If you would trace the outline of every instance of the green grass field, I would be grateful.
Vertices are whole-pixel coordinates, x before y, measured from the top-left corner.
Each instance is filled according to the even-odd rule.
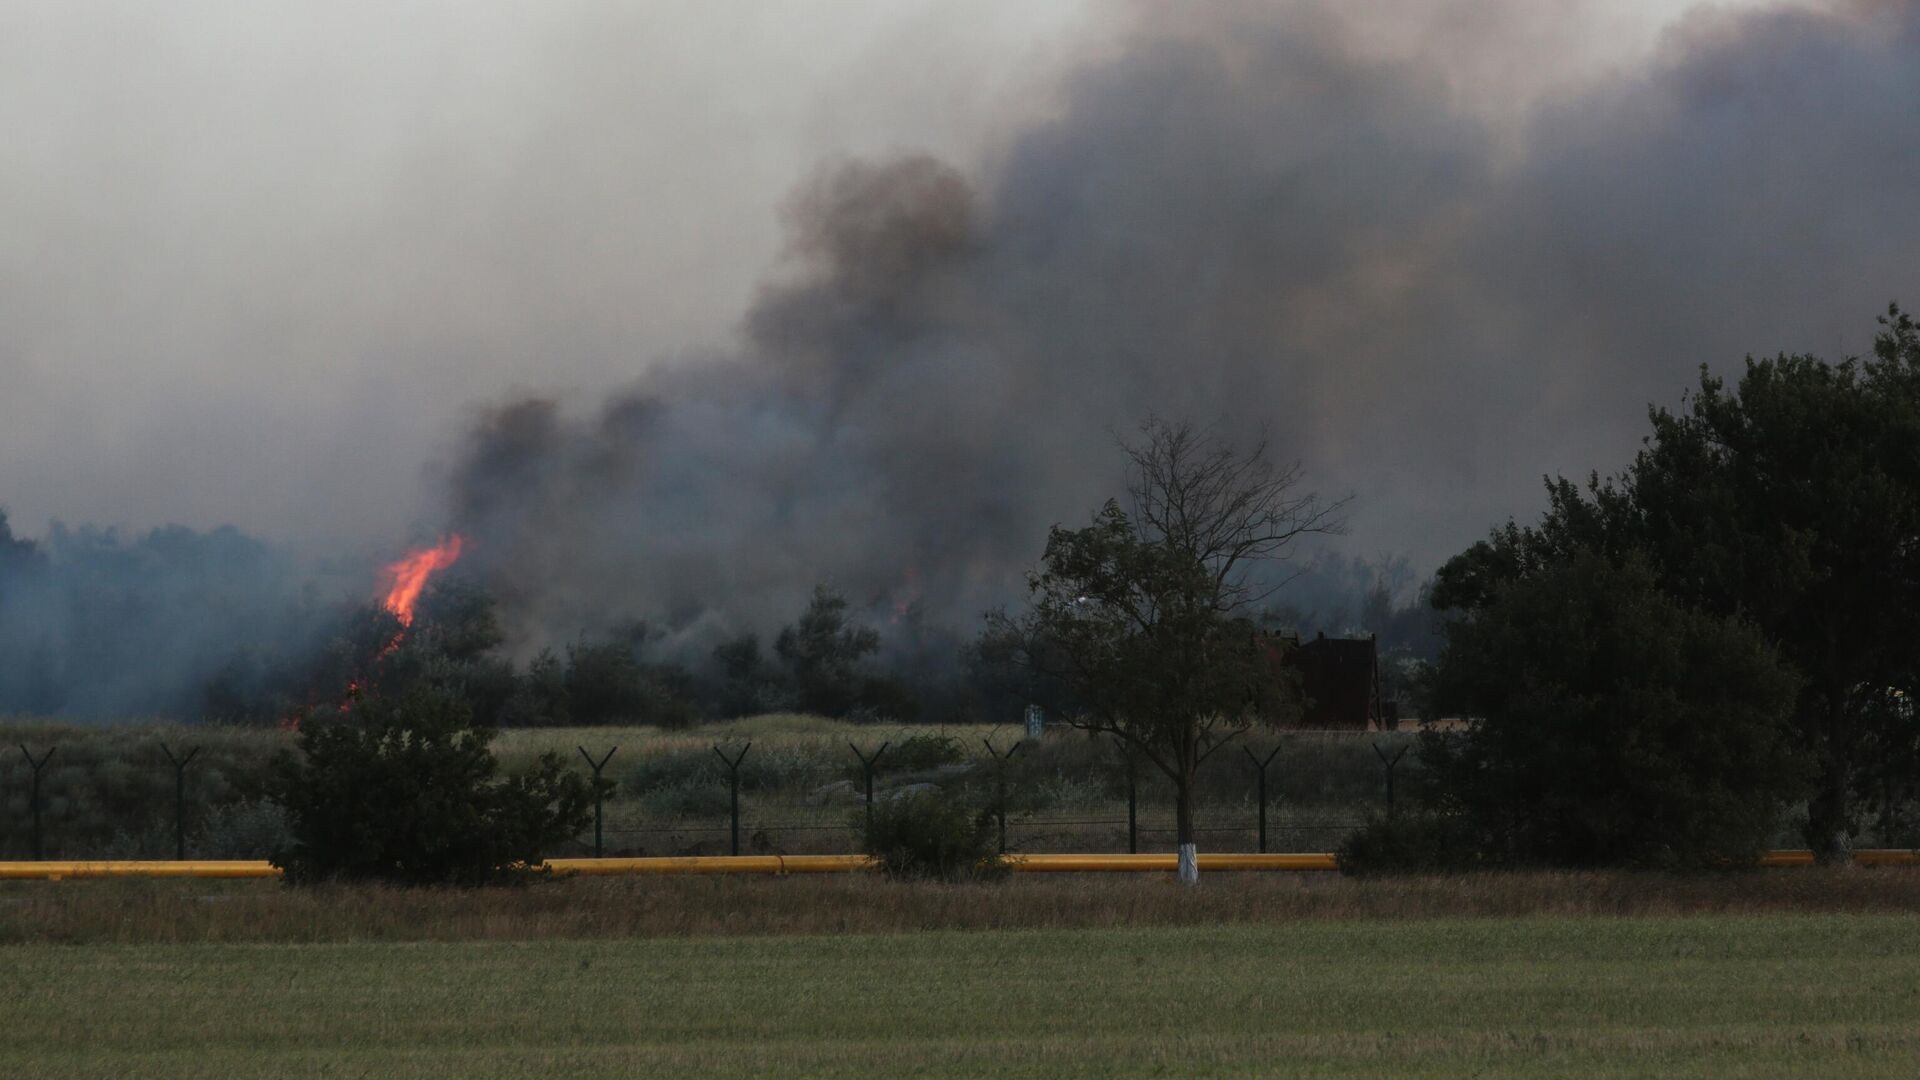
[[[1566,1075],[1913,1076],[1920,1056],[1920,936],[1909,916],[1769,915],[1650,918],[1343,920],[1260,925],[817,936],[406,943],[9,946],[0,950],[0,1073],[24,1077],[828,1075],[1112,1076],[1117,1075],[1518,1076]]]

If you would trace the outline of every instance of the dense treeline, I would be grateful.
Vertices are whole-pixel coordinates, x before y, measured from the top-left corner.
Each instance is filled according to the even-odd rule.
[[[336,631],[341,610],[316,598],[331,582],[301,575],[282,553],[229,527],[203,532],[172,526],[129,538],[113,530],[56,526],[40,541],[18,537],[0,512],[0,713],[48,716],[199,718],[208,711],[210,685],[258,686],[313,656]]]
[[[1706,372],[1678,410],[1654,409],[1644,449],[1621,475],[1579,486],[1563,479],[1549,483],[1547,512],[1531,527],[1510,523],[1440,568],[1431,601],[1449,614],[1429,687],[1435,708],[1475,718],[1465,733],[1427,736],[1428,816],[1379,826],[1353,848],[1357,862],[1726,862],[1747,858],[1791,805],[1806,803],[1806,841],[1821,857],[1841,859],[1876,810],[1880,833],[1913,793],[1920,743],[1912,696],[1920,684],[1920,327],[1895,307],[1882,319],[1872,356],[1829,362],[1803,354],[1751,361],[1732,384]]]
[[[603,637],[542,650],[521,667],[499,652],[504,636],[493,600],[476,586],[457,577],[431,586],[398,648],[388,646],[402,628],[389,616],[371,611],[364,616],[371,631],[335,641],[330,654],[342,660],[331,684],[375,697],[426,683],[457,696],[483,726],[531,727],[624,724],[682,727],[704,720],[778,711],[805,711],[831,717],[909,722],[924,718],[959,718],[968,702],[951,666],[911,685],[903,678],[885,673],[875,659],[881,636],[852,617],[847,600],[824,586],[816,590],[807,608],[763,650],[759,636],[748,633],[722,642],[707,656],[689,660],[665,654],[660,633],[645,622],[633,622]],[[255,702],[245,714],[254,719],[271,716],[280,704],[270,698]]]
[[[318,569],[229,527],[205,532],[174,526],[132,536],[108,529],[54,527],[40,540],[17,536],[0,510],[0,715],[276,724],[343,706],[352,686],[394,685],[424,677],[456,688],[482,722],[504,726],[634,723],[677,727],[707,720],[791,709],[856,719],[935,722],[984,717],[1016,718],[1030,697],[1017,678],[983,663],[968,632],[917,606],[876,614],[823,586],[784,627],[702,643],[675,628],[637,618],[517,659],[507,654],[504,619],[492,594],[458,568],[434,580],[399,650],[387,650],[402,628],[393,616],[363,599],[372,583],[364,572]],[[1371,563],[1323,552],[1262,620],[1268,628],[1337,634],[1378,631],[1391,674],[1403,672],[1433,649],[1429,620],[1403,563]]]

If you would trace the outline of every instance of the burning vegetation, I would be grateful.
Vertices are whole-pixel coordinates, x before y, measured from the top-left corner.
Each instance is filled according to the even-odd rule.
[[[460,556],[463,539],[456,533],[433,546],[413,551],[387,567],[386,572],[389,581],[382,603],[384,608],[398,620],[404,628],[413,625],[416,607],[421,594],[434,574],[452,566]]]

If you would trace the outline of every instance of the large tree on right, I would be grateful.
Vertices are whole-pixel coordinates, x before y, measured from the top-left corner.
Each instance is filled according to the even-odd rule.
[[[1918,731],[1907,702],[1920,674],[1920,327],[1895,307],[1884,319],[1871,356],[1832,363],[1805,354],[1752,360],[1733,385],[1706,372],[1678,410],[1653,409],[1651,433],[1631,466],[1620,476],[1579,487],[1563,479],[1549,482],[1549,509],[1533,528],[1509,524],[1442,567],[1433,592],[1434,606],[1470,614],[1493,603],[1505,584],[1563,566],[1582,548],[1645,561],[1665,593],[1680,603],[1754,626],[1801,678],[1793,717],[1803,748],[1814,760],[1818,780],[1809,802],[1808,842],[1824,860],[1847,858],[1865,797],[1889,790],[1884,770],[1914,762]]]

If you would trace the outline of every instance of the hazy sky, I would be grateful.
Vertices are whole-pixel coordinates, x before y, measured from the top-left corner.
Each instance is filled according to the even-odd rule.
[[[731,347],[758,285],[782,267],[782,206],[823,161],[927,149],[965,172],[989,169],[1063,106],[1063,79],[1174,25],[1201,5],[965,0],[805,0],[651,3],[119,2],[0,0],[0,501],[29,535],[53,518],[131,525],[227,523],[311,548],[383,549],[442,520],[437,466],[448,461],[478,408],[526,390],[585,405],[667,356]],[[1598,79],[1626,84],[1691,5],[1671,2],[1462,3],[1330,4],[1357,23],[1359,47],[1439,71],[1458,108],[1484,120],[1492,142],[1519,137],[1536,106]],[[1381,527],[1381,548],[1418,529]],[[1863,296],[1853,326],[1888,297]]]
[[[966,158],[1000,116],[1033,100],[1081,5],[880,0],[783,0],[777,3],[143,3],[0,2],[0,502],[29,533],[53,518],[131,524],[232,522],[276,539],[391,542],[416,523],[422,468],[458,430],[464,410],[517,386],[586,393],[626,379],[664,351],[724,343],[780,244],[778,209],[787,192],[825,156],[925,148]]]

